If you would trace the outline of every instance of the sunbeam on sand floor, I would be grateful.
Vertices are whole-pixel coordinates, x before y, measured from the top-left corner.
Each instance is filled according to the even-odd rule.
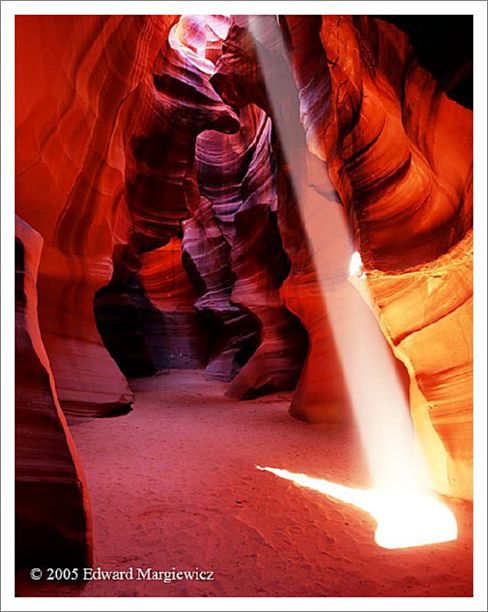
[[[358,488],[368,485],[358,440],[350,428],[334,428],[297,422],[286,413],[290,395],[282,393],[242,403],[223,397],[225,384],[205,380],[202,371],[165,371],[156,377],[132,381],[136,399],[133,412],[123,417],[76,422],[72,428],[88,480],[93,513],[95,565],[105,570],[123,570],[130,567],[163,570],[201,570],[214,573],[214,581],[176,580],[166,584],[160,580],[92,580],[80,591],[58,585],[56,595],[113,596],[470,596],[472,573],[471,504],[449,501],[460,529],[457,541],[399,550],[384,550],[374,542],[375,522],[367,512],[256,469],[256,465],[276,466]]]
[[[454,514],[434,493],[420,489],[368,489],[348,487],[324,479],[312,478],[305,474],[297,474],[278,468],[256,466],[259,470],[269,472],[296,484],[322,493],[333,498],[355,506],[369,513],[377,523],[375,538],[376,543],[383,548],[392,549],[405,548],[455,540],[457,536],[457,526]]]

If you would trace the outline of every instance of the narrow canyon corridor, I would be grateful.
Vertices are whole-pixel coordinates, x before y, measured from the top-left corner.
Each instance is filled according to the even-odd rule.
[[[308,15],[21,15],[16,19],[15,412],[16,595],[71,597],[217,596],[310,597],[467,597],[473,593],[473,203],[472,20],[433,16]]]
[[[457,541],[397,551],[378,548],[373,539],[375,523],[369,515],[355,508],[257,470],[255,465],[280,467],[356,487],[367,486],[359,444],[350,427],[328,427],[297,422],[286,413],[289,393],[280,393],[245,402],[223,397],[225,384],[205,380],[201,371],[165,371],[153,378],[132,380],[131,387],[135,394],[134,411],[123,417],[78,421],[72,429],[88,481],[93,514],[95,565],[112,571],[136,567],[164,570],[201,570],[214,572],[214,582],[182,580],[166,584],[161,581],[90,581],[82,590],[56,585],[57,595],[108,596],[469,596],[471,592],[471,504],[459,501],[448,502],[457,517],[460,530]],[[52,587],[43,583],[40,594],[53,594]]]

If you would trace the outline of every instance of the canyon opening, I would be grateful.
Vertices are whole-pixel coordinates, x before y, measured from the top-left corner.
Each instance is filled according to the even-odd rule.
[[[18,596],[466,597],[472,595],[472,294],[472,166],[472,18],[456,16],[224,15],[24,15],[16,17],[16,177],[15,265],[16,345],[16,591]]]

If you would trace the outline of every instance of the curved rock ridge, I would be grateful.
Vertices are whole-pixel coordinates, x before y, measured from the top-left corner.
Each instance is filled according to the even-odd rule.
[[[209,377],[228,381],[232,380],[253,354],[261,341],[260,321],[240,304],[231,298],[236,277],[232,265],[235,237],[235,215],[243,205],[242,192],[242,182],[245,177],[249,161],[250,148],[257,119],[252,110],[246,117],[240,116],[240,130],[234,134],[228,135],[206,130],[198,138],[195,152],[197,173],[201,198],[198,209],[193,210],[193,223],[185,223],[183,244],[192,267],[197,269],[202,286],[201,295],[195,304],[198,309],[206,313],[216,340],[211,348],[206,372]],[[195,248],[197,240],[209,246],[199,251]]]
[[[411,378],[411,410],[438,489],[465,498],[472,497],[472,256],[471,246],[472,206],[472,113],[447,97],[428,72],[418,65],[405,35],[389,24],[374,18],[333,16],[319,19],[286,18],[295,76],[300,89],[301,113],[310,148],[328,163],[330,177],[348,211],[368,277],[379,321],[397,356],[405,363]]]
[[[228,394],[241,399],[284,389],[294,390],[289,413],[308,422],[342,422],[350,419],[352,402],[346,387],[347,353],[358,363],[356,320],[383,333],[380,344],[410,400],[412,418],[439,491],[470,499],[472,492],[472,112],[451,100],[420,64],[405,34],[383,19],[358,16],[70,16],[18,16],[16,26],[16,210],[44,239],[37,280],[39,324],[55,383],[50,393],[69,416],[106,416],[128,412],[133,398],[125,377],[152,375],[161,369],[206,367],[206,375],[228,381]],[[355,250],[362,259],[362,269],[350,279],[349,265]]]
[[[261,71],[259,58],[267,54],[277,78],[277,86],[290,83],[291,73],[279,42],[281,36],[274,21],[268,18],[261,30],[269,47],[263,45],[244,27],[233,25],[223,46],[223,54],[217,63],[212,82],[224,99],[229,103],[244,107],[249,104],[255,104],[270,116],[272,123],[271,145],[273,152],[273,164],[276,168],[275,188],[277,193],[276,211],[277,223],[283,247],[289,262],[290,270],[280,289],[280,296],[287,308],[298,317],[308,335],[308,351],[292,401],[290,411],[293,416],[314,422],[343,420],[349,418],[349,398],[344,385],[342,372],[331,331],[314,260],[314,254],[305,231],[302,213],[296,191],[296,177],[300,174],[304,184],[308,179],[310,157],[299,120],[298,97],[293,83],[291,91],[286,87],[282,107],[274,107],[266,93],[266,84]],[[300,169],[290,176],[286,156],[281,146],[277,121],[285,122],[290,133]],[[316,207],[311,197],[306,197],[307,206]],[[307,214],[314,214],[310,207]],[[257,44],[261,48],[256,52]],[[275,40],[271,35],[274,31]]]
[[[141,268],[149,256],[154,263],[159,258],[161,269],[160,287],[156,289],[155,278],[151,281],[154,290],[166,293],[165,283],[175,284],[164,276],[166,265],[175,259],[165,248],[171,240],[182,235],[181,224],[198,205],[200,197],[196,176],[195,161],[196,139],[202,131],[212,129],[231,133],[239,130],[239,120],[234,111],[224,104],[209,83],[209,74],[214,64],[187,46],[188,36],[179,39],[182,29],[180,21],[170,32],[152,72],[147,74],[126,102],[121,113],[125,143],[125,163],[126,241],[121,245],[116,245],[113,255],[114,269],[111,281],[98,298],[100,316],[106,320],[104,339],[112,355],[127,376],[150,375],[163,367],[192,367],[204,364],[208,351],[201,319],[184,303],[179,305],[181,316],[175,313],[175,302],[161,309],[152,303],[141,282]],[[178,278],[184,279],[184,270],[179,266]],[[120,322],[116,330],[111,324],[112,320]]]
[[[43,242],[42,236],[16,215],[15,232],[15,253],[16,275],[15,296],[16,316],[15,333],[16,347],[15,389],[16,397],[15,437],[16,466],[15,471],[16,525],[16,567],[44,567],[54,564],[67,567],[88,567],[91,562],[91,526],[90,511],[85,482],[75,446],[59,404],[54,379],[40,333],[37,315],[37,298],[36,283]]]
[[[406,36],[395,27],[378,19],[363,17],[323,16],[321,21],[290,17],[286,18],[295,73],[300,89],[301,113],[310,147],[318,156],[327,161],[331,179],[340,196],[357,231],[358,246],[366,267],[395,272],[430,262],[446,252],[465,236],[472,224],[472,112],[446,97],[429,73],[418,65]],[[399,225],[403,231],[398,235]]]
[[[279,293],[279,288],[289,269],[289,262],[283,249],[276,221],[277,200],[276,195],[274,162],[272,153],[270,120],[262,110],[252,104],[240,110],[241,131],[236,135],[226,135],[211,131],[202,133],[198,140],[196,149],[200,191],[211,203],[217,225],[230,246],[230,266],[232,274],[227,277],[232,284],[228,289],[230,301],[252,314],[260,329],[260,343],[256,351],[243,366],[229,387],[228,394],[235,397],[244,398],[272,391],[294,388],[306,350],[306,337],[300,323],[285,307]]]
[[[42,235],[45,241],[38,281],[40,326],[55,378],[60,402],[65,413],[98,416],[128,411],[133,397],[122,374],[110,357],[97,331],[93,309],[94,294],[109,281],[112,273],[111,257],[114,241],[111,225],[113,208],[123,195],[124,154],[121,146],[119,112],[124,100],[151,69],[175,17],[63,16],[19,16],[16,22],[17,45],[16,68],[16,211]]]
[[[202,196],[197,210],[192,217],[183,223],[183,263],[191,281],[196,288],[199,296],[194,303],[195,308],[205,315],[210,338],[213,339],[209,348],[209,360],[205,371],[209,377],[227,381],[231,380],[254,352],[260,341],[260,332],[258,323],[251,314],[230,300],[234,278],[230,263],[230,245],[216,221],[211,201]]]
[[[307,350],[307,335],[299,319],[287,308],[280,292],[280,288],[289,270],[290,264],[283,247],[277,224],[276,215],[263,205],[257,205],[237,213],[235,221],[236,235],[231,254],[232,268],[236,277],[231,296],[232,301],[248,309],[258,320],[261,332],[260,343],[255,352],[249,360],[241,369],[228,388],[227,395],[243,399],[251,398],[261,394],[294,389],[301,371]]]
[[[300,201],[302,221],[315,213],[319,222],[320,209],[314,206],[313,190],[329,198],[334,187],[345,206],[352,232],[368,271],[383,270],[382,289],[391,274],[393,286],[401,272],[423,277],[422,266],[436,267],[439,258],[466,236],[471,224],[472,199],[471,113],[446,97],[429,74],[417,65],[405,36],[390,25],[371,18],[322,17],[285,17],[280,24],[283,37],[288,47],[300,101],[300,114],[307,139],[306,147],[288,123],[288,142],[302,149],[304,182],[291,177],[293,191]],[[470,258],[465,239],[461,251],[468,273],[461,286],[462,303],[453,320],[439,292],[437,305],[439,322],[435,327],[427,321],[419,281],[413,284],[411,297],[395,291],[385,299],[373,279],[370,284],[380,324],[396,356],[407,365],[411,383],[411,406],[419,436],[427,448],[437,489],[464,497],[471,497],[471,352],[463,337],[471,333],[469,309],[471,296]],[[272,39],[272,26],[260,27],[258,18],[251,19],[247,28],[232,27],[212,81],[225,101],[238,105],[257,103],[270,114],[280,142],[280,125],[298,114],[289,100],[281,106],[267,96],[259,62],[268,68],[274,60],[278,89],[286,78],[286,55]],[[300,317],[309,334],[310,350],[292,405],[292,414],[316,421],[332,417],[330,407],[324,411],[324,388],[317,393],[318,410],[310,411],[307,394],[312,387],[306,375],[325,367],[325,356],[314,354],[314,336],[302,313]],[[344,267],[354,248],[332,258],[325,285],[330,300],[343,301],[346,319],[359,305],[348,289],[341,299],[330,282],[331,277],[346,278]],[[389,332],[393,311],[389,301],[396,305],[399,329],[406,324],[400,313],[409,308],[422,331],[416,339],[403,344]],[[450,290],[450,282],[460,284],[456,274],[440,283],[428,281],[429,291]],[[453,350],[429,351],[429,344],[442,333]],[[293,251],[287,243],[287,233],[297,240],[296,219],[291,233],[283,222],[280,229],[287,253]],[[296,308],[311,312],[313,307],[304,305],[307,292],[302,281]],[[320,302],[325,280],[320,278],[311,283],[312,292]],[[286,296],[293,279],[295,257],[291,256],[292,270],[281,291]],[[329,187],[319,160],[326,160],[333,188]],[[305,221],[311,246],[321,243]],[[445,389],[448,385],[457,410],[450,407]],[[346,405],[343,395],[337,404],[340,419]],[[454,436],[455,427],[461,427],[462,435]],[[322,316],[321,330],[327,329]],[[427,94],[421,102],[420,90]],[[317,158],[307,155],[307,147]],[[294,310],[289,295],[286,302]]]
[[[231,255],[233,270],[237,278],[232,293],[232,300],[245,306],[258,318],[261,328],[261,343],[256,352],[234,380],[229,388],[228,394],[239,397],[251,397],[260,393],[294,389],[301,371],[307,348],[307,335],[300,322],[288,309],[280,293],[280,289],[290,270],[290,261],[285,251],[280,233],[277,214],[278,202],[276,179],[276,163],[272,141],[272,126],[270,118],[260,110],[256,134],[251,149],[247,172],[242,184],[242,205],[235,217],[234,223],[236,234]],[[245,118],[245,109],[255,109],[254,105],[249,105],[240,113]]]
[[[194,303],[197,298],[197,293],[190,281],[183,265],[181,240],[173,237],[168,244],[154,251],[144,253],[141,258],[142,266],[138,275],[150,307],[144,321],[144,337],[154,365],[159,370],[169,368],[199,368],[207,365],[210,340],[205,319],[195,310]]]
[[[97,292],[95,306],[98,327],[105,345],[123,373],[128,377],[149,376],[168,368],[196,368],[206,366],[209,340],[205,322],[192,305],[198,296],[190,282],[182,263],[181,239],[172,238],[165,246],[140,254],[134,262],[135,268],[130,275],[123,279],[113,279],[108,285]],[[114,261],[121,261],[116,259],[114,250]]]
[[[400,274],[389,274],[375,270],[368,273],[369,282],[378,310],[378,315],[386,334],[390,338],[396,354],[405,364],[411,377],[411,411],[422,446],[431,467],[432,477],[437,490],[447,494],[469,499],[473,497],[473,409],[473,344],[472,321],[473,312],[472,273],[473,249],[472,232],[468,232],[464,238],[444,255],[428,265]]]
[[[261,197],[267,205],[272,196],[264,191],[272,178],[269,163],[261,169],[257,166],[269,146],[269,124],[263,137],[264,116],[255,108],[244,113],[236,127],[231,123],[236,114],[220,100],[208,79],[215,66],[207,57],[203,37],[210,26],[205,18],[180,19],[170,33],[163,74],[152,77],[157,90],[152,97],[143,90],[128,104],[138,111],[138,120],[128,122],[128,147],[126,177],[128,213],[134,227],[120,265],[115,264],[114,277],[119,281],[121,268],[126,265],[133,274],[141,252],[148,251],[178,232],[177,222],[191,213],[197,217],[197,223],[207,221],[213,224],[212,215],[197,213],[201,195],[211,200],[216,222],[222,234],[220,249],[227,253],[226,241],[231,248],[232,259],[237,252],[242,265],[244,245],[236,245],[234,238],[237,228],[235,214],[243,205],[243,181],[253,184],[248,206]],[[195,304],[196,308],[210,315],[215,333],[210,334],[208,375],[230,380],[254,351],[258,342],[257,334],[264,321],[242,298],[240,304],[232,295],[235,272],[231,262],[221,267],[218,293],[207,291]],[[257,361],[247,369],[241,381],[229,390],[240,397],[255,393],[252,386],[262,389],[293,388],[303,357],[303,332],[294,317],[265,294],[261,311],[272,308],[266,315],[268,330]],[[142,349],[136,350],[130,341],[126,352],[140,369],[132,368],[136,373],[153,372]],[[191,249],[192,241],[184,241],[186,251],[207,286],[215,286],[215,278],[205,279],[207,267],[198,265],[201,260]],[[279,246],[280,240],[270,216],[268,233]],[[149,340],[149,334],[136,330],[130,335],[137,345],[141,336]],[[219,38],[212,29],[211,45],[214,55]],[[252,163],[252,173],[260,172],[260,179],[246,176]],[[264,366],[267,360],[271,369],[280,369],[280,374],[271,374]],[[148,79],[145,86],[153,90],[152,82]],[[225,33],[228,24],[218,22]],[[134,113],[129,109],[124,116],[131,118]],[[286,271],[287,263],[277,252]],[[175,114],[182,120],[182,124],[174,121]],[[196,186],[194,169],[199,179]],[[286,333],[291,346],[286,346]],[[153,337],[156,328],[150,326]],[[293,341],[297,333],[301,340]],[[268,382],[258,382],[267,376]]]
[[[195,146],[198,135],[205,130],[214,130],[232,134],[239,130],[239,120],[236,114],[229,106],[225,105],[210,84],[208,71],[213,64],[204,58],[200,58],[200,63],[188,60],[188,54],[173,40],[173,36],[162,51],[152,74],[147,74],[123,110],[127,145],[126,150],[125,187],[131,229],[133,233],[128,243],[139,253],[163,246],[175,235],[181,235],[180,224],[198,205],[200,195],[196,179],[195,158]]]

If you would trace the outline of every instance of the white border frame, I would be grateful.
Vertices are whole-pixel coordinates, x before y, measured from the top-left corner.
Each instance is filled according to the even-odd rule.
[[[14,598],[15,574],[13,564],[14,538],[14,346],[14,243],[15,167],[13,154],[15,143],[14,71],[15,65],[15,14],[22,14],[339,14],[440,14],[470,14],[474,16],[474,137],[475,251],[474,354],[475,358],[474,409],[475,413],[474,444],[475,457],[474,548],[474,598],[259,598],[259,607],[269,610],[320,610],[325,607],[336,610],[441,610],[487,610],[486,574],[487,461],[486,324],[487,302],[486,280],[487,240],[487,185],[486,178],[487,156],[487,4],[483,1],[356,1],[244,1],[226,0],[182,1],[48,1],[3,1],[1,5],[1,66],[2,70],[1,115],[2,140],[1,145],[1,201],[2,205],[1,252],[2,332],[1,336],[2,474],[2,610],[9,610],[128,610],[248,610],[256,606],[255,598],[104,598],[66,597]]]

